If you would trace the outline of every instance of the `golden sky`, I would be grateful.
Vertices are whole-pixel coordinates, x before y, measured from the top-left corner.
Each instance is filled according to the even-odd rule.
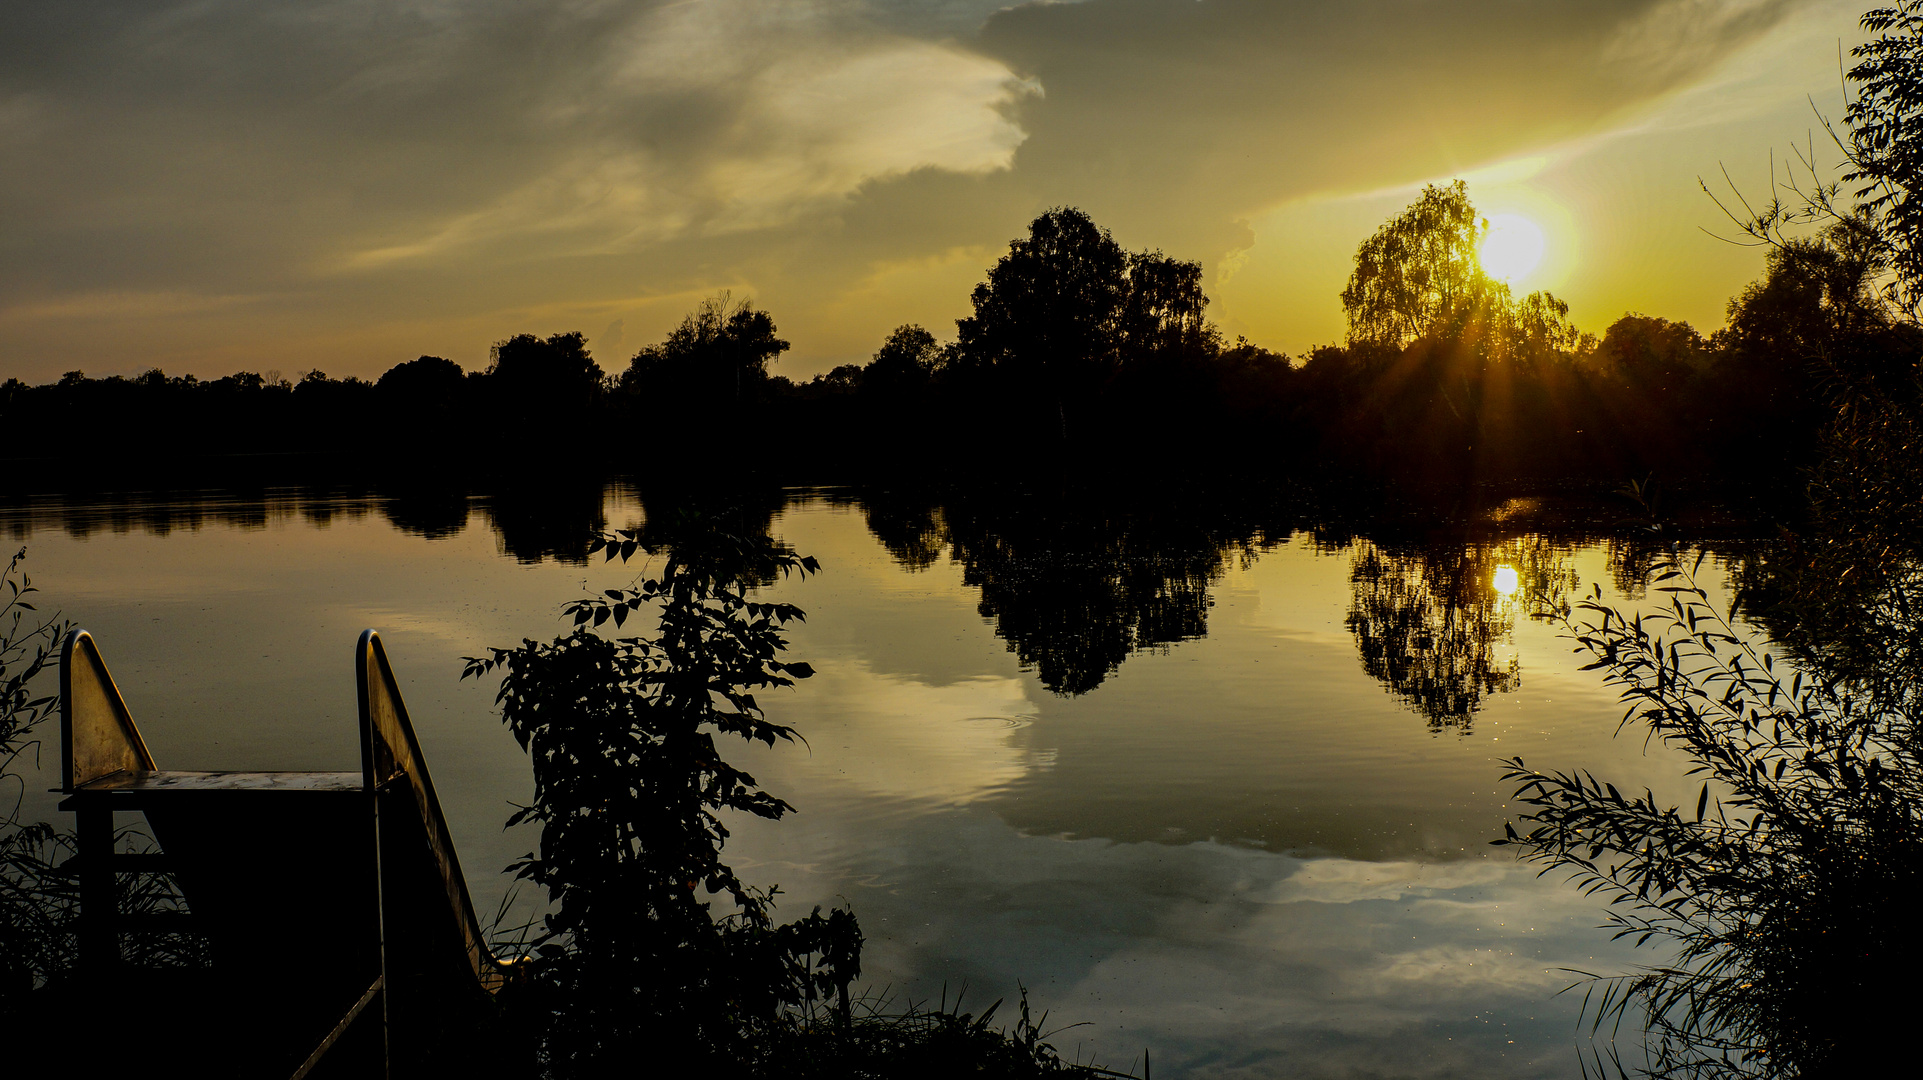
[[[1718,327],[1726,299],[1760,271],[1761,255],[1705,234],[1732,231],[1697,179],[1725,194],[1723,170],[1754,198],[1799,145],[1825,146],[1816,111],[1841,117],[1838,51],[1859,41],[1862,3],[1768,0],[1099,0],[1004,7],[993,0],[331,0],[142,3],[72,0],[10,12],[0,60],[0,375],[47,382],[63,371],[221,375],[239,369],[372,376],[423,353],[484,367],[491,341],[580,329],[611,372],[708,294],[726,288],[770,310],[794,347],[777,369],[796,378],[870,356],[890,327],[918,321],[946,339],[987,267],[1043,208],[1080,205],[1125,245],[1201,261],[1223,330],[1290,353],[1342,337],[1339,292],[1356,245],[1428,183],[1462,176],[1482,213],[1526,216],[1546,235],[1543,262],[1517,289],[1552,288],[1592,332],[1631,310]]]

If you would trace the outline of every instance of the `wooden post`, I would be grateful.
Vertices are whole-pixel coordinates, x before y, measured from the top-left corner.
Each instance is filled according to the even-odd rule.
[[[119,965],[118,889],[113,861],[114,835],[112,808],[103,802],[94,803],[76,808],[77,844],[80,867],[80,905],[79,948],[82,967],[91,973],[100,974],[110,972]]]

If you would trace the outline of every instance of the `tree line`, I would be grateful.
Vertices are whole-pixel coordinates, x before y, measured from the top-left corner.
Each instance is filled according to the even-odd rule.
[[[538,469],[592,431],[632,434],[585,458],[614,470],[794,465],[934,473],[1032,466],[1061,458],[1181,466],[1209,460],[1267,474],[1368,476],[1451,483],[1669,476],[1771,479],[1813,461],[1821,431],[1852,393],[1912,394],[1923,333],[1882,294],[1892,263],[1867,212],[1832,215],[1822,228],[1768,245],[1763,275],[1729,301],[1727,325],[1706,336],[1687,323],[1630,312],[1596,337],[1576,329],[1566,304],[1545,291],[1518,298],[1482,269],[1475,253],[1487,229],[1462,182],[1432,187],[1360,245],[1342,299],[1348,338],[1292,358],[1222,334],[1207,318],[1201,264],[1123,247],[1080,209],[1051,208],[989,269],[947,343],[919,324],[895,327],[869,360],[796,382],[769,369],[788,347],[770,313],[724,294],[707,300],[613,374],[601,368],[580,332],[502,339],[480,372],[432,355],[398,364],[373,381],[310,371],[293,380],[243,371],[214,381],[149,372],[94,380],[75,370],[50,385],[0,384],[0,412],[20,431],[84,433],[85,445],[24,447],[26,454],[150,460],[260,453],[386,455],[391,462],[471,458],[477,449]]]

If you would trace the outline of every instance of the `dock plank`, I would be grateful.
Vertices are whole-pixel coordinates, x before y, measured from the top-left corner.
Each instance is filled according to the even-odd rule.
[[[122,771],[90,781],[76,788],[74,794],[123,793],[151,794],[177,791],[364,791],[364,780],[362,772],[214,771],[157,770],[153,771]]]

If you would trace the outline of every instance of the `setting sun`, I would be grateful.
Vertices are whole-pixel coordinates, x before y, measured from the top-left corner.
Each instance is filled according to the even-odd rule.
[[[1478,257],[1485,272],[1495,278],[1512,283],[1528,274],[1537,267],[1544,253],[1545,239],[1541,229],[1528,219],[1512,213],[1492,216],[1488,221],[1488,228],[1478,250]]]

